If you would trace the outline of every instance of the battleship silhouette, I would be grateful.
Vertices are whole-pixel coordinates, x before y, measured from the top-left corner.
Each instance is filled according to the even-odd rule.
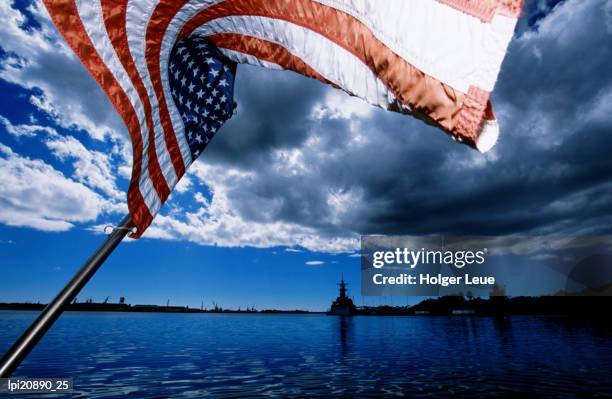
[[[339,296],[332,302],[330,310],[326,313],[329,315],[350,316],[356,314],[357,309],[353,302],[351,298],[346,295],[347,291],[347,285],[342,278],[339,284]]]

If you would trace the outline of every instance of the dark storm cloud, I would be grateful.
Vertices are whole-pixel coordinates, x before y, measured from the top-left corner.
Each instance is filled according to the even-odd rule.
[[[482,155],[467,147],[456,144],[437,130],[405,116],[377,110],[365,117],[312,116],[314,107],[326,104],[328,89],[314,81],[289,74],[242,68],[238,87],[240,111],[207,153],[210,162],[236,166],[257,173],[231,188],[229,198],[244,219],[262,221],[278,220],[315,228],[324,236],[357,233],[407,233],[496,234],[526,232],[568,232],[609,233],[612,210],[612,160],[609,154],[612,147],[612,68],[608,65],[612,55],[612,1],[529,1],[503,68],[493,99],[502,128],[502,137],[492,154]],[[290,174],[292,167],[278,151],[299,151],[301,168]],[[353,139],[360,134],[367,138],[367,145],[354,145]]]
[[[519,36],[526,31],[532,30],[537,27],[537,23],[548,15],[554,8],[565,0],[527,0],[524,5],[522,18],[518,21],[516,33]]]
[[[220,161],[242,164],[256,158],[263,156],[272,149],[299,146],[305,140],[312,125],[309,115],[314,104],[323,95],[325,87],[309,79],[296,79],[291,72],[279,71],[264,74],[260,68],[243,65],[238,70],[235,89],[236,95],[235,100],[238,104],[237,113],[227,124],[222,134],[215,138],[215,144],[207,152],[207,156]]]

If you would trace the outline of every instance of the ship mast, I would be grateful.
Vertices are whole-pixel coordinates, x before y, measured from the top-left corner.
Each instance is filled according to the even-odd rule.
[[[344,298],[346,297],[346,293],[347,289],[346,288],[346,284],[344,280],[342,278],[341,281],[339,285],[340,286],[339,291],[339,296],[340,298]]]

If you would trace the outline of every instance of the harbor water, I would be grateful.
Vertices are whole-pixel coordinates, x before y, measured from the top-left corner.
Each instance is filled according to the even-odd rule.
[[[73,378],[75,391],[71,397],[106,398],[203,397],[226,398],[261,397],[373,397],[377,396],[444,397],[458,396],[489,397],[508,395],[519,397],[610,397],[612,393],[612,332],[607,325],[561,318],[534,316],[499,318],[463,316],[449,317],[394,317],[368,316],[340,317],[315,314],[293,315],[113,313],[107,312],[66,312],[17,371],[14,376]],[[0,349],[3,353],[36,316],[34,311],[0,311]]]

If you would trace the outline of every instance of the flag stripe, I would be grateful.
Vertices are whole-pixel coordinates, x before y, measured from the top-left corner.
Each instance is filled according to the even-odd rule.
[[[479,131],[456,130],[457,123],[466,117],[463,113],[470,119],[479,117],[478,110],[486,108],[486,102],[477,108],[463,106],[467,93],[462,93],[419,70],[393,52],[375,37],[367,26],[348,14],[333,8],[307,0],[295,0],[289,3],[281,0],[228,0],[217,5],[209,7],[192,18],[183,28],[180,37],[188,36],[200,26],[214,20],[239,15],[248,15],[252,18],[257,17],[271,18],[295,24],[318,33],[348,51],[371,69],[403,104],[433,120],[452,134],[475,147]],[[244,28],[252,28],[254,37],[258,32],[251,25]],[[470,100],[476,103],[484,98],[479,97]]]
[[[145,51],[146,46],[145,35],[146,25],[159,1],[128,0],[126,7],[126,30],[129,49],[141,78],[149,96],[153,112],[153,119],[156,130],[156,145],[160,164],[168,185],[172,189],[178,180],[168,149],[164,132],[161,121],[158,101],[154,91],[146,60]],[[188,165],[192,163],[190,152],[184,140],[184,126],[179,114],[172,100],[166,97],[172,124],[179,146],[184,164]],[[162,77],[167,69],[167,64],[162,66]],[[169,46],[170,50],[175,42],[171,42]],[[164,89],[168,91],[166,85]]]
[[[160,117],[164,132],[165,140],[172,163],[179,179],[183,176],[186,167],[177,139],[168,110],[166,98],[161,81],[161,72],[159,58],[161,47],[161,43],[168,24],[176,13],[183,5],[185,1],[161,1],[156,7],[147,25],[145,39],[146,43],[145,56],[148,69],[152,84],[159,106]],[[161,198],[163,203],[168,198]]]
[[[485,22],[490,22],[496,14],[517,18],[520,14],[522,7],[523,0],[507,0],[479,1],[481,2],[470,0],[437,0],[440,2],[450,6],[456,9],[476,17]]]
[[[383,8],[375,1],[335,0],[316,0],[316,2],[349,14],[368,28],[376,38],[392,51],[418,69],[463,93],[467,93],[470,86],[475,86],[487,91],[492,91],[508,44],[513,34],[516,19],[497,14],[488,24],[469,14],[448,6],[439,1],[427,1],[385,0]],[[475,4],[483,1],[469,1]]]
[[[143,155],[143,167],[147,167],[154,187],[160,199],[161,198],[166,198],[170,191],[167,183],[159,164],[157,154],[158,149],[155,138],[155,130],[153,122],[151,104],[149,100],[149,96],[136,69],[129,50],[125,25],[120,21],[125,21],[126,17],[125,10],[126,12],[125,3],[117,3],[112,0],[102,0],[101,4],[106,30],[120,60],[136,90],[144,110],[146,124],[148,131],[144,130],[145,143],[149,142]],[[85,0],[86,2],[94,3],[90,0]]]
[[[144,201],[139,185],[142,156],[142,142],[139,130],[139,123],[134,108],[108,68],[98,54],[93,44],[90,40],[81,21],[74,0],[43,0],[55,24],[67,42],[80,59],[83,64],[98,83],[105,91],[111,102],[124,121],[130,134],[133,145],[133,154],[134,162],[130,187],[128,193],[128,204],[133,222],[138,226],[148,226],[152,220],[152,216]]]
[[[276,64],[284,69],[295,71],[308,77],[316,79],[324,83],[333,85],[339,87],[324,77],[300,58],[294,55],[285,48],[279,44],[253,37],[249,37],[234,33],[218,33],[207,37],[221,49],[226,49],[235,51],[241,53],[253,55],[260,60]]]
[[[255,56],[245,53],[237,51],[232,50],[227,48],[220,48],[219,50],[227,57],[241,64],[248,64],[265,68],[272,70],[277,70],[281,71],[285,69],[280,65],[276,63],[260,59]]]
[[[87,34],[91,42],[107,67],[133,106],[134,111],[138,120],[138,126],[141,136],[143,150],[146,151],[147,144],[146,140],[147,132],[145,121],[145,116],[132,84],[121,64],[108,36],[108,33],[105,28],[99,3],[85,0],[76,0],[77,11]],[[142,165],[140,170],[139,189],[150,214],[155,214],[161,206],[160,199],[152,184],[147,166],[147,155],[143,151]]]
[[[140,104],[138,99],[135,95],[134,89],[131,81],[127,76],[110,41],[107,30],[105,29],[101,10],[97,2],[82,0],[76,0],[77,11],[81,20],[85,22],[83,26],[92,44],[133,106],[139,123],[139,128],[142,138],[143,148],[146,148],[146,144],[147,130],[145,124],[145,118]],[[152,186],[146,166],[147,162],[146,153],[143,153],[141,172],[139,183],[139,189],[148,208],[150,213],[155,213],[157,209],[161,206],[158,196]]]
[[[234,34],[237,39],[241,37],[245,40],[250,36],[268,42],[274,42],[283,47],[291,54],[303,60],[327,80],[340,87],[349,88],[348,92],[384,109],[388,109],[390,104],[395,103],[395,98],[384,83],[363,63],[344,48],[329,40],[318,33],[298,25],[277,19],[245,16],[233,16],[215,19],[199,27],[192,34],[196,36],[207,36],[219,33],[227,33]],[[329,62],[329,54],[333,54],[339,62],[333,63]],[[305,45],[296,45],[296,41],[288,38],[300,37],[299,42]],[[344,66],[341,70],[335,66],[339,64]],[[281,36],[278,32],[285,32]]]

